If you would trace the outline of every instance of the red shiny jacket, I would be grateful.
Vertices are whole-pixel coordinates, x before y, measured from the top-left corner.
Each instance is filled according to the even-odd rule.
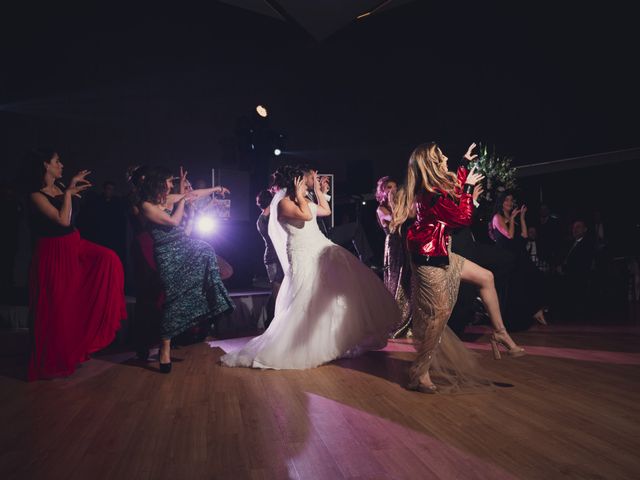
[[[437,192],[433,193],[424,191],[416,196],[416,220],[407,231],[407,242],[408,248],[414,262],[421,264],[443,265],[448,263],[449,236],[452,229],[468,226],[472,223],[473,203],[472,193],[465,192],[461,186],[457,192],[461,194],[458,203],[444,192]],[[468,168],[460,167],[457,172],[459,183],[463,186],[468,175]]]

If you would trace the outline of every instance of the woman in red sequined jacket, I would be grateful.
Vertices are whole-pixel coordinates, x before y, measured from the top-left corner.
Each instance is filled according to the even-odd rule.
[[[411,258],[414,285],[412,289],[413,329],[418,355],[411,368],[409,388],[430,394],[438,390],[434,381],[449,389],[457,389],[488,384],[477,371],[477,365],[472,355],[446,325],[456,301],[460,280],[476,285],[494,328],[491,341],[495,358],[500,359],[499,344],[512,356],[522,356],[525,350],[516,345],[505,329],[500,311],[492,273],[450,251],[450,233],[452,229],[470,225],[473,211],[473,192],[476,183],[482,180],[483,176],[462,166],[456,175],[448,171],[447,158],[435,142],[419,145],[410,157],[405,185],[398,193],[394,204],[391,230],[396,229],[410,217],[417,218],[407,233],[407,243]],[[473,143],[464,156],[467,161],[473,160]]]

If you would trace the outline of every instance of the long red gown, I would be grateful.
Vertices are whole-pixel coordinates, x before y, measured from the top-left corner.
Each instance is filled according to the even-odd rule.
[[[30,312],[32,325],[32,346],[27,376],[30,381],[71,375],[81,362],[88,360],[90,354],[108,346],[113,340],[122,320],[127,317],[124,293],[124,276],[122,264],[116,253],[109,249],[82,239],[74,227],[60,227],[38,211],[33,211],[32,216],[32,230],[37,239],[31,262],[29,285]],[[62,197],[51,197],[43,193],[56,208],[61,208]]]

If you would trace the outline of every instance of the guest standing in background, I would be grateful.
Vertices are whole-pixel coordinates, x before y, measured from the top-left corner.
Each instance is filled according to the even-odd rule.
[[[261,190],[256,197],[256,203],[261,211],[256,223],[257,229],[265,244],[265,250],[263,258],[265,267],[271,288],[271,294],[267,303],[267,318],[264,325],[266,330],[274,316],[276,299],[282,282],[284,278],[284,273],[271,240],[268,233],[268,228],[270,212],[270,204],[273,198],[272,193],[268,190]]]
[[[393,198],[397,191],[398,186],[396,181],[387,176],[378,179],[376,190],[376,198],[378,205],[376,212],[376,217],[379,225],[385,233],[385,243],[383,263],[383,280],[386,287],[396,300],[401,314],[401,323],[396,325],[391,333],[391,338],[397,338],[405,336],[411,336],[410,326],[411,322],[411,270],[409,258],[406,249],[406,228],[402,227],[392,233],[389,228],[392,218],[392,208]]]

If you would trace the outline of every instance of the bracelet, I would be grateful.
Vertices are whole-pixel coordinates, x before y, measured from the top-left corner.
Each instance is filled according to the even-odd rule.
[[[472,194],[474,190],[475,186],[476,185],[465,183],[464,187],[463,188],[463,192],[468,194]]]

